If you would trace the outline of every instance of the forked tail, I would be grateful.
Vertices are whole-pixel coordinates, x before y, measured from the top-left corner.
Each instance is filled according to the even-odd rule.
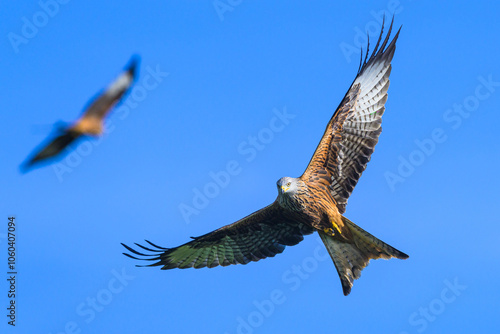
[[[389,259],[393,257],[400,259],[407,259],[408,255],[396,249],[365,231],[346,218],[342,217],[344,223],[349,229],[352,235],[352,241],[347,242],[318,230],[320,236],[326,247],[334,263],[340,277],[343,289],[343,293],[347,296],[350,292],[353,284],[353,281],[361,276],[361,272],[368,264],[370,259]]]

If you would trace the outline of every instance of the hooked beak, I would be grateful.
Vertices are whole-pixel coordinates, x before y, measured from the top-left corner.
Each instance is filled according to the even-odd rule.
[[[281,185],[281,189],[284,194],[289,188],[290,187],[282,186]]]

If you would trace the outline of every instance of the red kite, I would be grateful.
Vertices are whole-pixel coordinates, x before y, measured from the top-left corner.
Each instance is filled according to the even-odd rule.
[[[54,157],[58,155],[70,144],[83,136],[97,136],[102,135],[104,126],[104,119],[130,88],[135,78],[138,60],[135,56],[130,62],[125,71],[118,77],[101,93],[100,93],[92,100],[79,119],[70,126],[62,129],[57,129],[58,135],[54,138],[25,163],[20,167],[25,171],[35,164],[46,159]]]
[[[342,215],[345,211],[347,201],[371,157],[381,132],[381,118],[385,110],[391,65],[399,33],[389,42],[392,26],[392,22],[386,37],[382,42],[383,28],[371,57],[367,51],[362,59],[355,79],[327,126],[323,136],[303,175],[298,178],[284,177],[277,181],[278,196],[274,203],[236,222],[194,239],[178,247],[170,248],[160,247],[146,240],[151,246],[136,245],[153,254],[144,254],[123,244],[134,256],[124,253],[131,258],[156,261],[148,266],[162,266],[161,269],[214,267],[219,265],[244,264],[273,256],[284,251],[285,247],[295,245],[303,240],[304,235],[318,232],[332,259],[340,277],[344,295],[349,295],[354,280],[358,278],[371,259],[408,258],[406,254],[385,243],[359,227]]]

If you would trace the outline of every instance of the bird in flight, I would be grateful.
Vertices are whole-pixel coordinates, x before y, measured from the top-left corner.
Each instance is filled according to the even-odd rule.
[[[158,246],[146,240],[149,245],[136,244],[140,251],[122,244],[132,254],[123,254],[135,259],[154,261],[150,266],[162,266],[160,269],[213,267],[247,263],[274,256],[284,251],[285,247],[296,245],[308,234],[318,232],[332,259],[340,277],[344,295],[349,295],[354,280],[358,278],[371,259],[408,258],[406,254],[383,242],[344,217],[347,201],[371,157],[381,132],[381,118],[385,110],[391,65],[399,33],[389,42],[393,21],[386,36],[382,41],[384,25],[373,52],[369,56],[369,50],[362,56],[356,77],[328,124],[321,140],[303,175],[297,178],[283,177],[277,181],[278,197],[273,203],[234,223],[198,237],[178,247],[166,248]]]
[[[53,138],[24,163],[21,166],[21,170],[26,171],[34,165],[40,162],[58,155],[73,142],[84,136],[98,136],[102,135],[104,127],[104,119],[129,90],[133,83],[137,74],[138,57],[133,57],[122,74],[115,79],[105,90],[93,98],[83,113],[81,117],[70,126],[56,129],[57,135]]]

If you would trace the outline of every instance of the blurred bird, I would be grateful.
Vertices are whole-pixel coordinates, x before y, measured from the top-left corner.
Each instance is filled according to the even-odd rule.
[[[281,253],[286,247],[299,243],[305,235],[318,232],[332,259],[340,277],[344,295],[349,295],[354,280],[358,278],[371,259],[408,258],[406,254],[385,243],[359,227],[342,215],[345,211],[347,201],[371,157],[381,132],[381,118],[385,109],[392,59],[395,51],[399,30],[389,44],[393,21],[387,34],[382,42],[383,28],[373,52],[369,58],[369,50],[362,56],[357,76],[328,124],[321,140],[303,175],[298,178],[284,177],[277,181],[278,196],[274,203],[236,222],[194,239],[183,245],[173,248],[164,248],[147,241],[150,246],[136,245],[152,254],[145,254],[123,244],[126,249],[136,255],[124,254],[135,259],[155,261],[151,266],[162,266],[161,269],[214,267],[220,265],[245,264]]]
[[[123,97],[128,92],[136,77],[137,73],[138,57],[134,56],[130,61],[124,72],[113,81],[106,89],[91,100],[88,107],[84,111],[81,117],[70,126],[61,125],[60,123],[56,124],[56,137],[49,140],[48,144],[43,144],[43,148],[21,165],[21,170],[26,171],[36,164],[47,159],[52,158],[58,155],[73,142],[84,136],[98,136],[102,135],[104,126],[104,120],[109,113],[113,108]]]

